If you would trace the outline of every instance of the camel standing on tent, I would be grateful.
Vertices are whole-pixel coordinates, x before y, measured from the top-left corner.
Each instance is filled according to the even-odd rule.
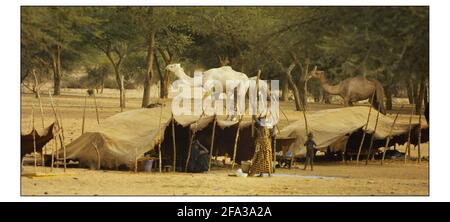
[[[186,74],[180,64],[171,64],[166,67],[166,69],[172,72],[181,80],[186,84],[192,87],[203,87],[203,84],[209,81],[218,81],[223,86],[223,90],[227,93],[227,98],[231,99],[233,95],[232,92],[226,91],[227,82],[228,80],[228,87],[232,89],[237,88],[238,90],[238,101],[244,97],[244,99],[250,84],[249,80],[256,80],[257,77],[248,78],[246,74],[233,70],[230,66],[224,66],[217,68],[210,69],[204,72],[203,73],[203,83],[202,83],[198,83],[194,82],[194,79]],[[263,94],[267,95],[268,91],[268,84],[264,81],[259,81],[260,89],[258,92],[260,96]],[[221,92],[215,92],[216,98],[220,95],[223,91]],[[206,94],[214,94],[211,92],[207,91]],[[238,80],[236,81],[229,81],[231,80]],[[236,108],[240,108],[237,105]]]
[[[384,90],[380,82],[374,79],[369,79],[363,76],[357,76],[348,78],[335,85],[331,85],[328,81],[325,75],[324,71],[316,71],[311,73],[311,77],[319,79],[320,84],[324,91],[332,95],[338,95],[342,97],[346,106],[352,106],[354,102],[369,99],[369,101],[376,109],[380,104],[380,112],[386,115],[386,110],[384,104],[384,96],[385,98]],[[370,101],[374,92],[375,94],[374,101]]]

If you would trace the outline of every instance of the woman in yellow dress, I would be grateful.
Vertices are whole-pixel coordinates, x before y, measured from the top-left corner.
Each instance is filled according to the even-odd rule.
[[[256,137],[255,153],[252,159],[252,164],[249,170],[249,176],[257,175],[261,176],[265,173],[268,173],[270,177],[272,170],[272,152],[270,136],[270,129],[265,126],[259,125],[259,121],[255,121]]]

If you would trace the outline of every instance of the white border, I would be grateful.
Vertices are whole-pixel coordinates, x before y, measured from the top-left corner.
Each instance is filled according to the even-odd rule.
[[[181,201],[197,202],[201,201],[228,202],[243,201],[248,202],[261,201],[265,202],[272,201],[333,201],[450,201],[449,189],[450,185],[448,169],[450,155],[447,138],[448,128],[445,123],[449,123],[448,118],[447,98],[450,94],[447,90],[450,79],[447,59],[450,52],[449,43],[448,26],[450,6],[446,1],[413,1],[399,0],[394,2],[390,0],[366,1],[354,1],[346,0],[337,2],[321,0],[299,1],[289,0],[276,1],[264,0],[243,2],[237,0],[217,1],[194,1],[200,5],[237,5],[241,4],[248,5],[430,5],[430,67],[431,105],[431,130],[430,197],[170,197],[54,197],[20,197],[20,185],[18,155],[20,125],[20,91],[19,87],[20,51],[20,5],[146,5],[150,4],[157,5],[194,5],[188,0],[151,2],[147,0],[121,1],[114,0],[102,1],[83,0],[73,1],[49,0],[45,1],[27,0],[4,2],[0,10],[2,32],[1,39],[1,57],[2,65],[1,69],[2,85],[0,94],[3,107],[0,117],[2,125],[0,131],[2,141],[0,148],[0,201],[146,201],[158,201],[162,202]]]

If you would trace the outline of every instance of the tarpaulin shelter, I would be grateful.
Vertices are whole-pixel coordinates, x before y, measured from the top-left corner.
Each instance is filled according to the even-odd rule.
[[[174,121],[176,144],[176,167],[178,168],[185,165],[191,135],[195,132],[196,137],[205,146],[209,149],[211,141],[212,127],[215,119],[217,122],[215,136],[214,155],[223,155],[226,153],[232,155],[238,125],[240,129],[240,137],[238,144],[236,158],[237,161],[250,159],[254,153],[253,139],[251,136],[251,121],[231,121],[223,120],[214,116],[191,116],[185,115],[172,117],[169,107],[162,108],[157,107],[149,109],[145,108],[119,113],[106,119],[97,127],[86,132],[78,138],[66,146],[66,151],[67,159],[78,160],[81,166],[87,166],[93,168],[97,168],[99,160],[101,168],[113,169],[117,169],[122,166],[130,168],[134,167],[136,158],[143,157],[145,153],[158,148],[158,144],[161,138],[162,159],[170,164],[173,158],[172,120]],[[161,117],[161,125],[159,120]]]
[[[345,149],[350,152],[358,149],[364,132],[366,133],[365,141],[363,145],[363,152],[367,150],[370,144],[370,138],[374,132],[377,113],[377,110],[372,109],[367,129],[364,131],[364,127],[367,122],[369,107],[363,106],[350,107],[334,109],[323,110],[307,114],[307,121],[309,132],[313,133],[315,142],[318,150],[325,151],[328,149],[335,152]],[[304,156],[306,152],[304,144],[307,138],[304,118],[301,119],[283,128],[277,138],[277,144],[284,144],[285,150],[291,150],[297,156]],[[379,147],[384,147],[387,138],[394,119],[380,113],[376,130],[374,136],[374,150]],[[406,142],[409,130],[409,123],[397,120],[392,132],[389,145],[393,145],[396,143],[402,144]],[[423,133],[422,142],[428,141],[428,126],[423,122],[421,127],[417,121],[411,124],[411,141],[413,144],[417,143],[417,137],[419,128]]]
[[[54,137],[54,130],[55,124],[53,123],[46,127],[47,128],[41,130],[39,129],[32,129],[31,132],[27,133],[21,133],[21,158],[22,158],[27,154],[34,152],[34,142],[35,144],[37,153],[38,152],[42,152],[43,147]],[[33,140],[33,133],[35,134]]]

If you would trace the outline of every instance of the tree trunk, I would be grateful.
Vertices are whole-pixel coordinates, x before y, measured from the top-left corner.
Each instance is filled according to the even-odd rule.
[[[421,114],[422,106],[425,96],[425,88],[426,86],[425,81],[425,77],[423,74],[421,77],[420,83],[419,94],[417,99],[416,108],[416,114],[419,115]]]
[[[150,102],[151,78],[152,80],[153,74],[154,51],[155,43],[155,34],[152,30],[149,35],[148,37],[147,58],[147,71],[145,76],[144,85],[144,90],[143,94],[142,107],[146,107]]]
[[[418,81],[413,81],[413,87],[412,85],[413,92],[414,104],[417,104],[418,102]]]
[[[286,75],[284,75],[284,78],[282,82],[281,91],[282,89],[281,101],[288,101],[289,97],[288,99],[289,89],[289,80],[288,80]]]
[[[408,79],[407,82],[407,93],[409,104],[414,104],[414,98],[413,89],[413,85],[411,79]]]
[[[387,88],[386,86],[384,90],[385,92],[386,100],[385,104],[386,108],[386,110],[392,110],[392,92],[391,87],[387,86]]]
[[[299,99],[302,105],[306,108],[307,100],[307,82],[302,80],[297,82],[297,87],[299,95]]]
[[[120,101],[119,106],[121,109],[125,108],[124,88],[123,79],[123,75],[122,77],[119,71],[119,67],[115,65],[113,65],[114,69],[115,76],[116,78],[116,82],[118,86],[119,90],[119,97]]]
[[[54,77],[54,90],[53,95],[57,96],[60,95],[61,77],[61,63],[60,59],[61,49],[59,45],[56,45],[56,49],[54,54],[52,56],[52,66]]]
[[[154,52],[154,57],[156,68],[157,69],[160,81],[160,98],[167,98],[167,86],[165,84],[164,79],[165,75],[163,76],[160,66],[160,64],[156,54],[156,52]],[[168,75],[168,71],[166,71],[166,75]]]
[[[297,111],[301,111],[302,109],[302,107],[300,99],[299,91],[296,85],[292,79],[291,72],[293,68],[293,66],[291,65],[292,68],[288,68],[288,70],[286,72],[286,76],[290,84],[293,89],[295,102],[296,110]]]

